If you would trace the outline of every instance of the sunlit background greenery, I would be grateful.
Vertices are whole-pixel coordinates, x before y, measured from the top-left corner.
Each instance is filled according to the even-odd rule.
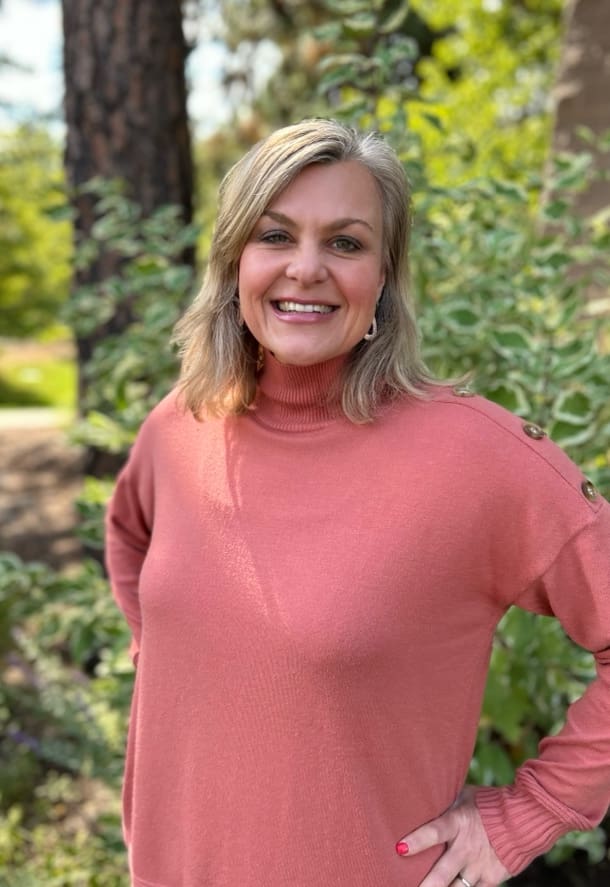
[[[410,79],[409,128],[421,137],[430,182],[441,185],[457,184],[483,174],[523,181],[534,171],[541,172],[548,152],[552,115],[551,90],[560,47],[563,0],[550,0],[521,4],[413,0],[410,15],[422,16],[411,29],[421,39],[425,56],[417,45],[411,47],[416,65],[405,64],[406,80]],[[68,330],[59,322],[61,305],[67,298],[70,278],[71,232],[69,221],[57,221],[55,212],[64,204],[63,145],[51,135],[47,125],[33,122],[0,132],[0,337],[31,336],[43,341],[64,337]],[[253,14],[244,15],[244,3],[226,0],[219,4],[225,15],[219,29],[233,55],[231,65],[243,74],[243,83],[254,75],[247,65],[257,44],[272,39],[281,50],[280,75],[273,75],[261,95],[232,95],[237,111],[229,125],[194,144],[199,182],[197,214],[202,226],[198,255],[203,263],[214,217],[215,191],[221,173],[250,143],[274,125],[315,112],[329,113],[327,98],[315,95],[320,63],[332,48],[333,26],[325,37],[321,12],[305,3],[293,3],[303,27],[298,34],[284,29],[265,0],[247,3]],[[36,359],[26,365],[13,349],[0,355],[0,404],[34,403],[64,405],[75,398],[74,378],[63,363],[55,371],[42,356],[43,373]],[[379,116],[391,119],[397,99],[391,88],[380,95]],[[399,28],[408,5],[396,2],[393,28]],[[344,15],[345,4],[335,3],[339,15]]]

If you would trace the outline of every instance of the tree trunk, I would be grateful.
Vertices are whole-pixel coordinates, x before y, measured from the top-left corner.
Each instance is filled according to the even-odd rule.
[[[582,151],[583,145],[578,136],[578,127],[586,127],[599,135],[610,130],[610,2],[606,0],[568,0],[566,10],[566,28],[558,79],[555,91],[556,116],[553,137],[553,151]],[[586,217],[610,204],[610,180],[596,182],[594,186],[577,196],[576,209],[581,216]],[[591,294],[590,310],[596,313],[610,309],[608,293],[597,287]],[[598,170],[607,169],[609,155],[595,150],[595,146],[586,146],[593,152]]]
[[[97,175],[123,178],[128,184],[132,195],[147,213],[164,204],[171,203],[183,206],[186,220],[191,218],[193,174],[186,106],[185,64],[187,49],[183,34],[181,0],[63,0],[64,62],[66,83],[65,108],[67,127],[66,163],[71,185],[76,186]]]
[[[553,151],[576,151],[583,148],[578,136],[578,127],[586,127],[599,135],[610,130],[610,3],[597,0],[568,0],[566,11],[566,28],[558,79],[555,91],[556,114],[553,141]],[[610,204],[610,181],[581,196],[581,210],[588,214]]]
[[[95,219],[94,199],[75,190],[95,176],[124,180],[128,196],[139,204],[146,216],[158,207],[169,203],[181,206],[185,223],[192,219],[193,167],[186,106],[185,62],[188,49],[183,35],[182,0],[62,0],[64,41],[65,109],[67,136],[65,163],[76,212],[76,236],[87,236]],[[79,365],[79,404],[87,394],[82,368],[90,358],[95,344],[107,334],[121,332],[131,320],[127,305],[101,328],[77,341]],[[76,273],[75,285],[95,284],[116,272],[119,259],[108,252],[86,269]],[[185,260],[193,262],[192,252]],[[88,467],[97,474],[94,464]]]

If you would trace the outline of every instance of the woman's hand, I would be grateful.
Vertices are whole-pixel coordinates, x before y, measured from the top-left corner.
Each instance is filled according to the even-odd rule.
[[[471,786],[466,786],[453,806],[441,816],[425,824],[401,839],[396,849],[400,852],[400,843],[407,844],[409,856],[439,844],[447,844],[446,850],[422,882],[420,887],[497,887],[511,876],[500,861],[491,846],[474,800],[476,789]]]

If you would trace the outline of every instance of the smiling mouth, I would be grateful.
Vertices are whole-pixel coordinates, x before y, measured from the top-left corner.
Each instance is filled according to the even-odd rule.
[[[273,303],[278,310],[283,313],[310,313],[329,314],[336,310],[338,306],[313,303],[301,303],[290,301],[277,301]]]

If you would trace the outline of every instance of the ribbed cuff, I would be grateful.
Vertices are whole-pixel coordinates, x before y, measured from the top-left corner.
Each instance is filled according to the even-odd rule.
[[[508,786],[500,788],[482,787],[476,791],[475,801],[491,844],[497,856],[511,875],[516,875],[528,866],[535,857],[548,851],[561,836],[574,829],[586,830],[592,826],[586,818],[580,816],[555,799],[545,798],[549,805],[543,804],[534,795],[520,787]]]

